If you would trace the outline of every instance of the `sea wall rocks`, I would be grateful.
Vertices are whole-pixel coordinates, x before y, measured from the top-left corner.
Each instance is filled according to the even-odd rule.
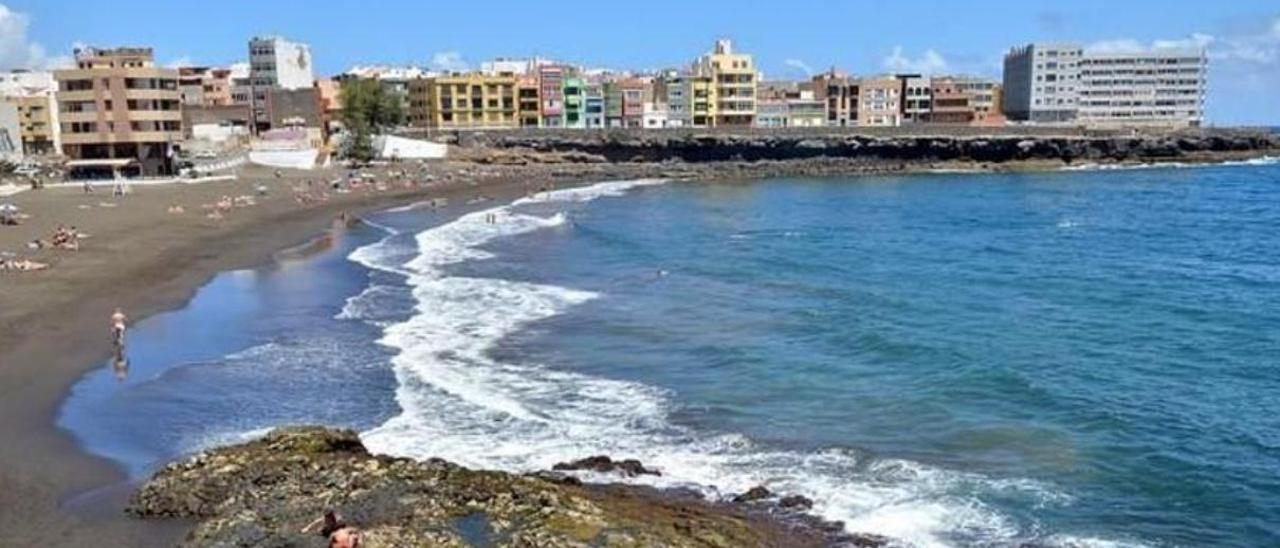
[[[943,162],[962,161],[992,163],[1039,160],[1110,162],[1174,160],[1199,154],[1256,151],[1280,151],[1280,136],[1257,132],[1203,132],[1168,135],[1107,136],[1065,135],[1054,136],[998,135],[875,136],[850,133],[804,133],[648,132],[476,132],[455,137],[461,149],[486,150],[489,154],[471,154],[472,159],[497,163],[563,163],[746,162],[824,159],[858,159],[893,162]]]
[[[182,544],[191,546],[327,546],[326,540],[313,532],[303,532],[304,527],[331,508],[362,530],[362,546],[679,546],[725,547],[766,546],[885,545],[887,538],[845,535],[840,526],[801,514],[807,500],[794,499],[789,507],[711,502],[645,488],[620,485],[593,486],[542,475],[521,476],[501,472],[475,471],[437,459],[422,462],[369,454],[353,431],[300,427],[277,430],[257,441],[207,452],[160,470],[133,495],[126,512],[142,518],[190,518],[199,522]],[[591,469],[607,468],[642,473],[642,464],[593,458],[578,463]]]

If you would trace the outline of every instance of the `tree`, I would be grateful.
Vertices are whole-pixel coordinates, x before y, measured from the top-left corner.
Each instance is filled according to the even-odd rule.
[[[344,144],[343,156],[365,161],[371,160],[375,154],[372,145],[373,136],[401,124],[404,118],[401,95],[387,89],[374,79],[357,79],[344,82],[341,89],[342,118],[347,134]]]

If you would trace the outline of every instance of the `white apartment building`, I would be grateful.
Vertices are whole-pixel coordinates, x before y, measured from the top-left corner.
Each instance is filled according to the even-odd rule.
[[[919,76],[905,76],[903,84],[903,123],[923,123],[928,121],[932,108],[931,78]]]
[[[1079,121],[1091,126],[1198,126],[1202,124],[1206,89],[1207,57],[1203,51],[1150,51],[1133,53],[1086,53],[1080,68]]]
[[[1161,50],[1122,52],[1087,51],[1075,44],[1034,44],[1012,49],[1005,57],[1003,100],[1005,114],[1010,120],[1035,123],[1076,123],[1093,127],[1169,126],[1198,126],[1202,123],[1207,84],[1207,57],[1203,51]]]
[[[1072,44],[1034,44],[1012,49],[1004,58],[1004,113],[1010,120],[1039,123],[1068,123],[1075,121],[1078,111],[1080,66],[1084,53],[1080,46]]]
[[[255,124],[261,125],[266,123],[266,110],[267,98],[271,90],[277,89],[292,90],[312,88],[314,83],[311,49],[308,45],[289,41],[275,36],[253,37],[249,42],[249,65],[250,103]]]
[[[291,90],[310,88],[314,83],[311,49],[308,45],[289,41],[279,37],[255,37],[249,41],[250,77],[253,86]]]

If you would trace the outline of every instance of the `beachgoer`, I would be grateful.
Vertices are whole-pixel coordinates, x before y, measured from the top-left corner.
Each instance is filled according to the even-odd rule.
[[[110,319],[114,347],[119,351],[123,347],[127,318],[120,308],[116,307]]]
[[[332,510],[326,510],[323,516],[310,523],[300,531],[306,534],[318,525],[322,525],[319,531],[320,536],[328,539],[330,548],[360,548],[360,530],[346,524],[338,513]]]

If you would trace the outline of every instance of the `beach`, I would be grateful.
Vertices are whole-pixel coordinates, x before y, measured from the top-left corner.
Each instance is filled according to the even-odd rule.
[[[846,164],[782,163],[726,163],[722,165],[606,164],[497,167],[465,163],[436,166],[430,171],[436,183],[423,187],[331,193],[326,201],[298,204],[292,189],[312,180],[319,184],[343,174],[336,170],[323,173],[288,172],[278,179],[269,170],[249,169],[238,181],[185,185],[134,186],[124,199],[112,199],[106,186],[86,196],[77,185],[24,192],[9,198],[31,217],[21,226],[0,228],[0,249],[51,264],[49,271],[0,274],[0,411],[0,435],[10,442],[0,445],[0,525],[14,545],[171,545],[186,532],[186,524],[146,522],[122,517],[124,488],[86,495],[90,491],[119,484],[125,477],[118,465],[85,454],[69,436],[54,425],[54,418],[72,383],[108,355],[107,320],[115,307],[122,307],[133,321],[181,306],[216,273],[271,263],[280,251],[306,244],[329,230],[340,213],[355,217],[394,206],[443,197],[455,209],[480,197],[500,203],[555,185],[649,176],[735,180],[747,175],[769,176],[809,168],[818,172],[859,171]],[[58,224],[74,225],[84,234],[79,251],[25,252],[24,243],[36,238],[47,238]],[[216,203],[223,197],[253,196],[254,206],[233,207],[219,219],[210,219],[202,205]],[[914,165],[905,171],[981,168],[973,163]],[[902,172],[902,167],[872,166],[871,171]],[[266,196],[258,196],[257,186],[267,185]],[[170,213],[172,206],[182,206],[184,213]]]
[[[14,545],[170,545],[183,531],[120,517],[120,506],[70,513],[59,508],[72,497],[120,481],[124,475],[114,464],[83,454],[69,436],[55,428],[52,420],[68,387],[88,369],[110,354],[107,319],[115,307],[122,307],[133,321],[182,305],[194,291],[218,272],[265,264],[279,251],[311,241],[331,227],[341,211],[353,216],[398,204],[440,197],[459,204],[481,195],[508,199],[525,194],[524,182],[498,178],[473,186],[474,180],[458,180],[429,187],[332,195],[328,201],[303,207],[296,203],[289,189],[310,179],[320,181],[335,173],[288,174],[279,181],[266,169],[234,181],[193,185],[133,186],[125,199],[111,199],[109,187],[99,187],[94,195],[84,195],[78,185],[25,192],[9,198],[32,217],[21,226],[0,229],[0,248],[52,264],[49,271],[3,273],[0,282],[0,384],[0,436],[9,441],[0,447],[0,526]],[[66,223],[87,234],[79,251],[49,251],[28,255],[23,244],[35,238],[47,238],[57,225]],[[259,183],[271,189],[251,207],[236,208],[219,220],[207,219],[199,205],[216,202],[222,196],[255,195]],[[173,204],[185,207],[183,215],[167,212]]]

